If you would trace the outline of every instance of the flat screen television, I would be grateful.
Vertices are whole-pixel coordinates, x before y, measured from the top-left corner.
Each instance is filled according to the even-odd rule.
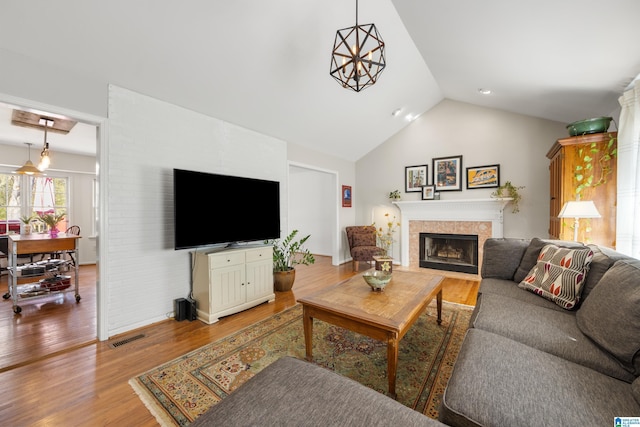
[[[173,169],[175,250],[222,244],[230,244],[280,238],[280,182],[274,181],[177,169]],[[220,194],[229,195],[220,199]]]

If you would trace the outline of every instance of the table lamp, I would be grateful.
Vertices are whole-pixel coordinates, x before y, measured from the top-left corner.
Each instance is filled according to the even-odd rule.
[[[600,218],[601,216],[596,207],[593,201],[567,201],[564,205],[558,216],[560,218],[574,218],[574,241],[578,241],[579,218]]]

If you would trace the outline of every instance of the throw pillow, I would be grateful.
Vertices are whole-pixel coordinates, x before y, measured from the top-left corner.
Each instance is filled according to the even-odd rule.
[[[521,282],[529,273],[536,264],[541,250],[546,244],[553,244],[559,247],[568,248],[578,248],[583,249],[587,247],[579,243],[575,242],[555,240],[545,240],[538,238],[533,238],[521,259],[520,264],[515,273],[513,280],[516,282]]]
[[[611,354],[628,370],[636,376],[640,376],[640,260],[619,260],[604,275],[598,285],[594,287],[588,299],[583,302],[580,308],[576,313],[577,326],[582,332]]]
[[[375,233],[369,232],[364,232],[360,233],[353,233],[353,247],[366,246],[376,246],[376,237]]]
[[[561,307],[568,309],[574,308],[579,301],[585,280],[594,253],[590,248],[578,249],[561,248],[555,245],[547,244],[541,250],[536,264],[525,278],[520,282],[519,287],[530,291],[554,302]]]

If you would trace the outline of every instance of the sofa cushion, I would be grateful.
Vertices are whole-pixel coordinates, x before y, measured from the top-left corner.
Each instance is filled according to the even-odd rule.
[[[617,359],[602,349],[588,337],[581,332],[577,325],[575,311],[559,310],[550,310],[546,308],[529,304],[513,303],[513,299],[497,294],[484,294],[480,298],[476,308],[471,326],[506,337],[542,351],[555,355],[564,359],[596,370],[604,374],[631,383],[636,377],[626,370]]]
[[[540,251],[546,244],[554,244],[557,246],[567,248],[585,248],[585,246],[579,243],[567,241],[532,238],[523,255],[514,276],[513,281],[520,283],[528,275],[532,268],[536,265]]]
[[[623,366],[636,376],[640,376],[640,260],[620,260],[615,263],[604,275],[597,286],[592,290],[589,299],[585,300],[578,312],[576,317],[578,326],[583,332],[619,360]]]
[[[481,272],[481,278],[495,278],[512,280],[522,257],[529,244],[529,240],[524,239],[502,238],[491,238],[486,240],[483,248],[484,254]]]
[[[592,250],[594,254],[585,283],[583,287],[581,301],[583,302],[588,296],[609,268],[614,264],[616,260],[607,255],[598,245],[590,244],[587,246]]]
[[[487,294],[497,294],[517,300],[512,302],[513,304],[518,305],[524,303],[545,308],[564,312],[566,310],[560,307],[553,302],[549,300],[542,298],[535,294],[527,290],[518,287],[518,284],[510,280],[492,279],[482,279],[479,289],[479,296]]]
[[[353,234],[353,247],[366,246],[376,246],[376,236],[374,233],[366,232],[357,232]]]
[[[636,415],[640,413],[640,406],[632,396],[631,384],[615,379],[588,368],[492,333],[473,328],[468,330],[443,397],[439,420],[449,425],[464,426],[525,426],[529,425],[562,426],[602,426],[611,425],[614,418],[625,414]]]
[[[582,288],[586,278],[593,255],[593,251],[589,248],[577,249],[561,248],[555,245],[547,244],[541,249],[536,265],[526,278],[522,280],[518,286],[531,291],[554,302],[563,308],[570,309],[574,308],[580,299]]]
[[[593,244],[586,245],[594,251],[594,257],[591,263],[588,275],[584,285],[582,294],[581,301],[585,300],[606,272],[616,261],[624,259],[631,260],[632,258],[614,250]]]

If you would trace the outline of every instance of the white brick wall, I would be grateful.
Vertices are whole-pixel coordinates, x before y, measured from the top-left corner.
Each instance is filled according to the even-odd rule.
[[[282,224],[286,224],[287,189],[287,148],[285,142],[170,104],[114,86],[109,87],[108,151],[108,170],[101,171],[107,189],[106,218],[108,233],[106,240],[107,251],[106,272],[108,292],[107,328],[110,336],[165,319],[173,309],[173,299],[188,296],[190,275],[189,250],[173,250],[173,168],[178,168],[276,180],[281,182],[281,200]],[[194,233],[198,226],[224,227],[225,209],[239,195],[225,194],[223,189],[196,189],[200,194],[194,202],[203,204],[203,218],[194,222]]]

